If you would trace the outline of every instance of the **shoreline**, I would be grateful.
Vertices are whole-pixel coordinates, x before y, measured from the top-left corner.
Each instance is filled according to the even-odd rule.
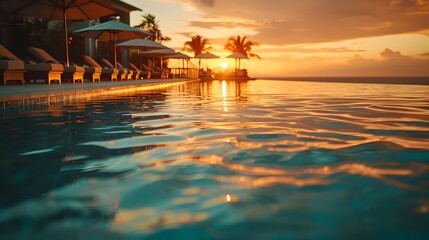
[[[149,80],[141,80],[121,81],[107,82],[85,83],[77,83],[73,84],[69,83],[57,84],[38,84],[10,85],[0,87],[0,109],[6,109],[33,105],[42,104],[54,104],[60,102],[74,101],[84,99],[89,99],[105,95],[114,94],[120,94],[131,93],[141,91],[146,91],[174,86],[191,82],[200,81],[199,79],[151,79]]]
[[[429,85],[429,76],[425,76],[421,77],[258,77],[258,79],[274,80],[293,81],[319,82],[330,82],[351,83],[363,83],[386,84],[400,84],[423,85]]]

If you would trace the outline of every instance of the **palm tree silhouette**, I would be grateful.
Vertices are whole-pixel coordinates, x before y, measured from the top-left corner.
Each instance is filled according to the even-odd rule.
[[[257,46],[259,46],[259,43],[254,41],[247,40],[247,36],[240,37],[242,36],[238,35],[236,36],[231,36],[228,40],[224,47],[226,51],[227,50],[228,50],[232,52],[238,52],[250,58],[256,58],[260,59],[262,58],[258,55],[251,52],[252,51],[252,47]]]
[[[186,51],[190,53],[194,53],[194,56],[210,50],[213,48],[210,46],[210,42],[207,38],[201,37],[203,36],[196,34],[198,35],[192,36],[191,41],[186,41],[182,50],[182,51]],[[201,66],[201,59],[199,59],[199,69]]]
[[[260,59],[262,58],[258,55],[251,52],[252,51],[252,47],[257,46],[259,46],[259,43],[254,41],[247,40],[246,36],[241,37],[240,35],[236,35],[238,36],[233,36],[229,37],[224,47],[225,50],[228,50],[234,53],[235,52],[241,53],[249,58],[256,58]],[[238,59],[239,65],[237,66],[240,66],[240,59]]]
[[[135,27],[149,32],[153,34],[153,36],[149,36],[148,39],[161,43],[165,41],[170,41],[171,39],[170,37],[164,36],[159,28],[159,26],[158,21],[157,21],[155,16],[151,14],[144,14],[146,15],[142,15],[142,23],[138,25],[135,26]]]

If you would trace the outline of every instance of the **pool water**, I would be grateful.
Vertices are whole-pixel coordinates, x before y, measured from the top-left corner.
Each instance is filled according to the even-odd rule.
[[[96,98],[89,101],[27,107],[3,111],[0,121],[0,239],[9,239],[429,239],[429,86],[331,83],[256,80],[245,82],[216,81],[181,85],[154,92],[142,92],[135,95],[115,95]]]

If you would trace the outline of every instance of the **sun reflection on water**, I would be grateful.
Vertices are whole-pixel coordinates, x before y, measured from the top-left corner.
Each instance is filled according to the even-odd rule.
[[[349,229],[343,236],[355,233],[358,225],[366,233],[383,226],[390,231],[407,225],[397,221],[413,222],[417,215],[427,215],[429,211],[428,191],[429,108],[428,87],[317,83],[266,81],[239,82],[225,81],[210,81],[172,88],[153,95],[122,96],[107,102],[86,103],[75,107],[53,108],[55,119],[51,118],[49,108],[34,114],[34,118],[13,128],[20,119],[3,119],[4,136],[26,135],[16,144],[8,138],[3,143],[8,152],[3,152],[2,179],[6,188],[4,196],[13,200],[2,206],[0,224],[12,225],[23,223],[31,235],[46,231],[70,232],[70,226],[97,226],[94,231],[123,236],[159,236],[168,239],[187,239],[190,235],[181,235],[177,230],[202,229],[199,233],[226,239],[231,239],[244,233],[227,235],[241,226],[251,233],[284,233],[285,229],[295,235],[313,231],[318,235],[317,229],[331,229],[336,233]],[[92,229],[79,228],[84,237],[93,235]],[[360,221],[361,217],[379,223],[363,225]],[[356,212],[360,219],[355,221]]]

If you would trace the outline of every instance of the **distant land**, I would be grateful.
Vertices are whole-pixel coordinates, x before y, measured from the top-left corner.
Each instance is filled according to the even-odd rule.
[[[389,84],[402,84],[425,85],[429,85],[429,75],[424,77],[258,77],[257,79],[277,80],[296,81],[300,81],[323,82],[334,82],[355,83],[366,83]]]

